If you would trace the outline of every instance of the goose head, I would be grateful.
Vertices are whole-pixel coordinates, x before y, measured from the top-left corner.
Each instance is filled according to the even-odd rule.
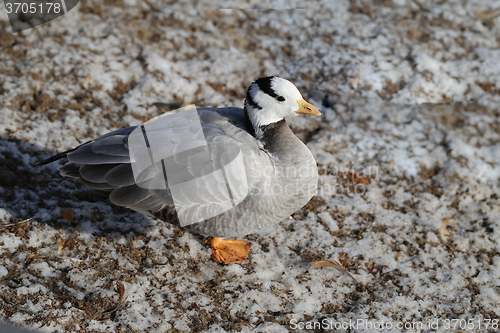
[[[280,121],[289,116],[296,116],[300,114],[322,115],[321,111],[316,107],[305,101],[296,86],[289,81],[280,77],[270,76],[268,77],[260,78],[253,82],[248,89],[245,101],[245,110],[256,134],[257,138],[261,136],[263,127]]]

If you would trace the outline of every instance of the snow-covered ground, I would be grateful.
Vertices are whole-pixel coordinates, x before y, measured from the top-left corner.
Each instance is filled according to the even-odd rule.
[[[233,5],[206,0],[164,3],[154,0],[85,0],[66,15],[47,24],[12,35],[4,9],[0,7],[0,283],[0,317],[5,321],[49,332],[269,332],[337,330],[343,332],[497,331],[500,315],[500,1],[362,0],[302,1],[298,10],[224,9]],[[320,190],[307,206],[272,229],[244,237],[253,243],[249,262],[225,267],[212,261],[201,237],[111,204],[105,196],[73,180],[62,179],[56,170],[60,162],[36,169],[35,164],[50,155],[65,150],[117,128],[136,125],[166,111],[189,103],[199,106],[242,106],[247,86],[258,77],[277,74],[296,83],[306,99],[326,110],[323,120],[301,117],[289,121],[317,158],[320,175]],[[314,260],[337,259],[358,281],[329,267],[307,270]],[[349,176],[345,172],[358,172],[369,185]],[[263,1],[250,1],[248,6],[261,7]]]

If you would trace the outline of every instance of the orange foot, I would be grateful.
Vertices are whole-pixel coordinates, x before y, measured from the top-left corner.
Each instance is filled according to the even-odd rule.
[[[235,240],[224,240],[218,237],[209,237],[205,242],[205,244],[208,243],[212,249],[212,253],[211,256],[216,262],[224,264],[240,263],[248,260],[248,254],[250,250],[252,245],[248,242]]]

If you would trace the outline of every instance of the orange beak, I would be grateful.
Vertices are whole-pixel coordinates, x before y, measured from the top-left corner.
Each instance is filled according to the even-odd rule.
[[[295,111],[295,113],[300,114],[308,114],[315,115],[319,116],[322,115],[321,111],[316,107],[309,103],[303,99],[302,100],[298,100],[297,102],[299,106],[299,110]]]

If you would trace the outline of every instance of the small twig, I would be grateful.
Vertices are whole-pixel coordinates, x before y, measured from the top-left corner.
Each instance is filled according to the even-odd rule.
[[[425,6],[418,0],[413,0],[414,3],[422,10],[427,12],[431,10],[426,6]]]
[[[20,221],[12,223],[6,224],[0,224],[0,229],[3,228],[12,226],[17,225],[22,223],[26,223],[32,220],[31,219],[30,217],[29,219],[27,219]]]
[[[500,9],[493,9],[489,10],[483,10],[485,11],[476,10],[475,13],[478,19],[485,20],[485,21],[493,19],[499,16],[500,16]]]
[[[360,283],[346,270],[338,261],[334,260],[320,260],[315,262],[310,266],[308,270],[310,270],[314,268],[328,267],[332,267],[339,271],[340,272],[347,275],[352,278],[355,283],[358,284]]]
[[[108,313],[112,313],[122,309],[126,307],[128,296],[128,294],[125,294],[125,289],[124,284],[118,281],[117,283],[117,287],[119,295],[119,299],[117,303],[113,308],[103,311],[102,312],[103,314]]]
[[[154,11],[160,11],[160,9],[156,7],[156,6],[152,4],[150,0],[144,0],[145,3]]]

